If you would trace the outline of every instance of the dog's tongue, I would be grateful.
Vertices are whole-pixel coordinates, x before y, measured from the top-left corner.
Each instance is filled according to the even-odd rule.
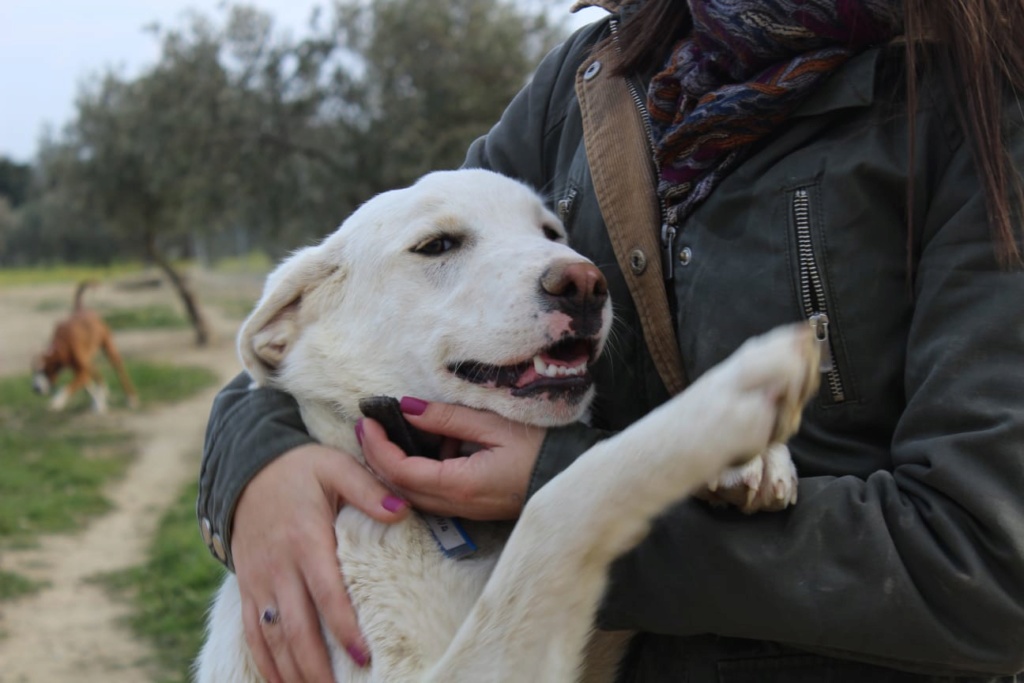
[[[521,388],[530,384],[536,381],[542,377],[536,370],[533,365],[530,365],[528,369],[523,372],[516,380],[513,386],[516,388]]]

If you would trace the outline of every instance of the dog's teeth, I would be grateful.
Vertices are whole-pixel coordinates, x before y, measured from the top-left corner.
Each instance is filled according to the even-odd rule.
[[[562,377],[571,377],[583,375],[586,371],[586,364],[572,367],[546,363],[538,354],[533,359],[534,368],[538,375],[551,378]]]

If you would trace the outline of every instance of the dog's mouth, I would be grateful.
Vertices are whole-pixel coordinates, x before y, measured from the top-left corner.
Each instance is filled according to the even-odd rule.
[[[494,365],[473,361],[454,363],[448,366],[449,371],[465,381],[494,388],[510,388],[513,396],[522,397],[546,392],[560,394],[582,394],[593,384],[589,368],[596,355],[596,345],[592,339],[570,337],[544,348],[525,360],[505,365]]]

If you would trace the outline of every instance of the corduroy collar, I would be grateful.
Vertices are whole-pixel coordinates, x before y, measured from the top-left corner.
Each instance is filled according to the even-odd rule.
[[[574,13],[580,10],[592,7],[599,7],[613,14],[618,14],[621,8],[625,4],[629,4],[629,0],[625,2],[614,0],[576,0],[569,10]]]

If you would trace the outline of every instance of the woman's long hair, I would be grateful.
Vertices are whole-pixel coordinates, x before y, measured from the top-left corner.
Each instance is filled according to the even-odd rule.
[[[971,144],[975,162],[985,190],[987,211],[999,260],[1004,266],[1021,266],[1022,260],[1019,232],[1013,224],[1024,221],[1024,185],[1020,169],[1015,167],[1005,148],[1004,98],[1024,96],[1024,0],[904,0],[908,108],[912,127],[917,98],[915,74],[921,57],[925,55],[924,68],[940,68],[953,92],[962,93],[954,102],[959,120]],[[1024,125],[1019,119],[1015,125]]]
[[[1024,229],[1014,225],[1024,223],[1024,180],[1008,154],[1005,143],[1004,102],[1006,97],[1024,98],[1024,0],[903,0],[908,118],[910,122],[909,144],[912,151],[915,143],[914,119],[918,104],[918,69],[936,69],[943,75],[952,93],[963,93],[953,101],[960,123],[968,139],[984,190],[996,257],[1004,267],[1020,267],[1024,262],[1020,241]],[[651,74],[659,68],[672,45],[692,27],[687,0],[647,0],[621,29],[617,73]],[[913,230],[908,229],[908,265],[912,266]],[[912,183],[908,183],[907,210],[913,206]],[[908,214],[908,225],[913,225],[913,216]]]

